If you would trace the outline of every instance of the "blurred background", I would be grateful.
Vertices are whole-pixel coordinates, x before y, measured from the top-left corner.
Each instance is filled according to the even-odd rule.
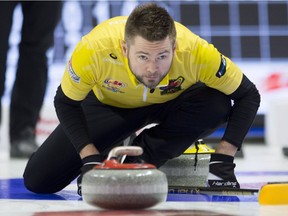
[[[192,31],[216,46],[223,54],[231,58],[257,86],[262,96],[262,103],[254,123],[247,136],[246,141],[275,146],[280,148],[288,146],[288,116],[287,112],[288,108],[288,1],[204,1],[177,1],[155,1],[166,8],[176,20],[188,27]],[[79,40],[97,24],[111,17],[121,15],[128,15],[137,4],[150,1],[136,1],[131,0],[123,1],[74,1],[64,1],[61,19],[54,33],[54,46],[47,54],[49,58],[49,81],[45,99],[37,128],[37,138],[40,144],[47,137],[58,123],[53,106],[53,98],[62,76],[66,63]],[[9,100],[18,56],[18,45],[20,37],[22,18],[20,4],[14,13],[12,30],[10,37],[10,47],[8,55],[8,66],[5,95],[2,100],[3,106],[3,121],[1,127],[1,146],[4,145],[7,132],[7,116]],[[222,137],[223,129],[221,128],[208,138],[212,140]]]

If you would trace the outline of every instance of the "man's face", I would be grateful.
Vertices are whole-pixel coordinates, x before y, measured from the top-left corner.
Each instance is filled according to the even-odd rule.
[[[172,44],[168,37],[162,41],[150,42],[137,35],[129,45],[124,42],[122,43],[123,53],[128,59],[130,69],[137,79],[140,82],[149,88],[155,88],[166,75],[170,68],[173,58],[175,49],[175,45]]]

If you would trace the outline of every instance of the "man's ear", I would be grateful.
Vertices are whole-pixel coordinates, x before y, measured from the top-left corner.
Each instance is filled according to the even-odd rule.
[[[127,57],[127,43],[123,40],[121,41],[122,51],[124,56]]]
[[[173,54],[175,54],[177,45],[177,41],[176,40],[173,46]]]

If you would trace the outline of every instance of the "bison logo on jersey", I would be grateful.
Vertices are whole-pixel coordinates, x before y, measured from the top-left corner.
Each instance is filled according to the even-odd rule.
[[[180,75],[177,79],[169,80],[169,84],[167,86],[161,87],[160,88],[161,93],[159,94],[163,95],[170,94],[177,92],[181,90],[181,86],[185,79],[181,76]]]

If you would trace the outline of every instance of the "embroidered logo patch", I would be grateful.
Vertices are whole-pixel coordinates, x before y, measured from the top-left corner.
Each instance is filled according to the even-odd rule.
[[[220,66],[216,74],[216,77],[220,78],[225,74],[226,70],[226,60],[221,54],[221,59]]]
[[[109,57],[103,57],[103,61],[114,64],[121,66],[123,66],[123,63],[122,62],[117,60],[119,58],[115,55],[117,54],[111,53],[110,52]]]
[[[169,80],[169,84],[167,86],[161,87],[160,88],[161,91],[160,94],[163,95],[171,94],[177,92],[181,90],[181,86],[185,79],[181,76],[180,75],[177,79]]]
[[[109,56],[114,59],[117,59],[117,57],[114,53],[110,53]]]
[[[119,81],[112,79],[108,78],[110,79],[105,79],[103,85],[103,87],[113,92],[118,93],[118,92],[120,93],[124,93],[121,89],[126,87],[126,84],[120,81]]]
[[[80,77],[78,76],[77,75],[74,71],[72,67],[71,60],[68,62],[68,71],[71,78],[74,82],[79,83],[80,83]]]

